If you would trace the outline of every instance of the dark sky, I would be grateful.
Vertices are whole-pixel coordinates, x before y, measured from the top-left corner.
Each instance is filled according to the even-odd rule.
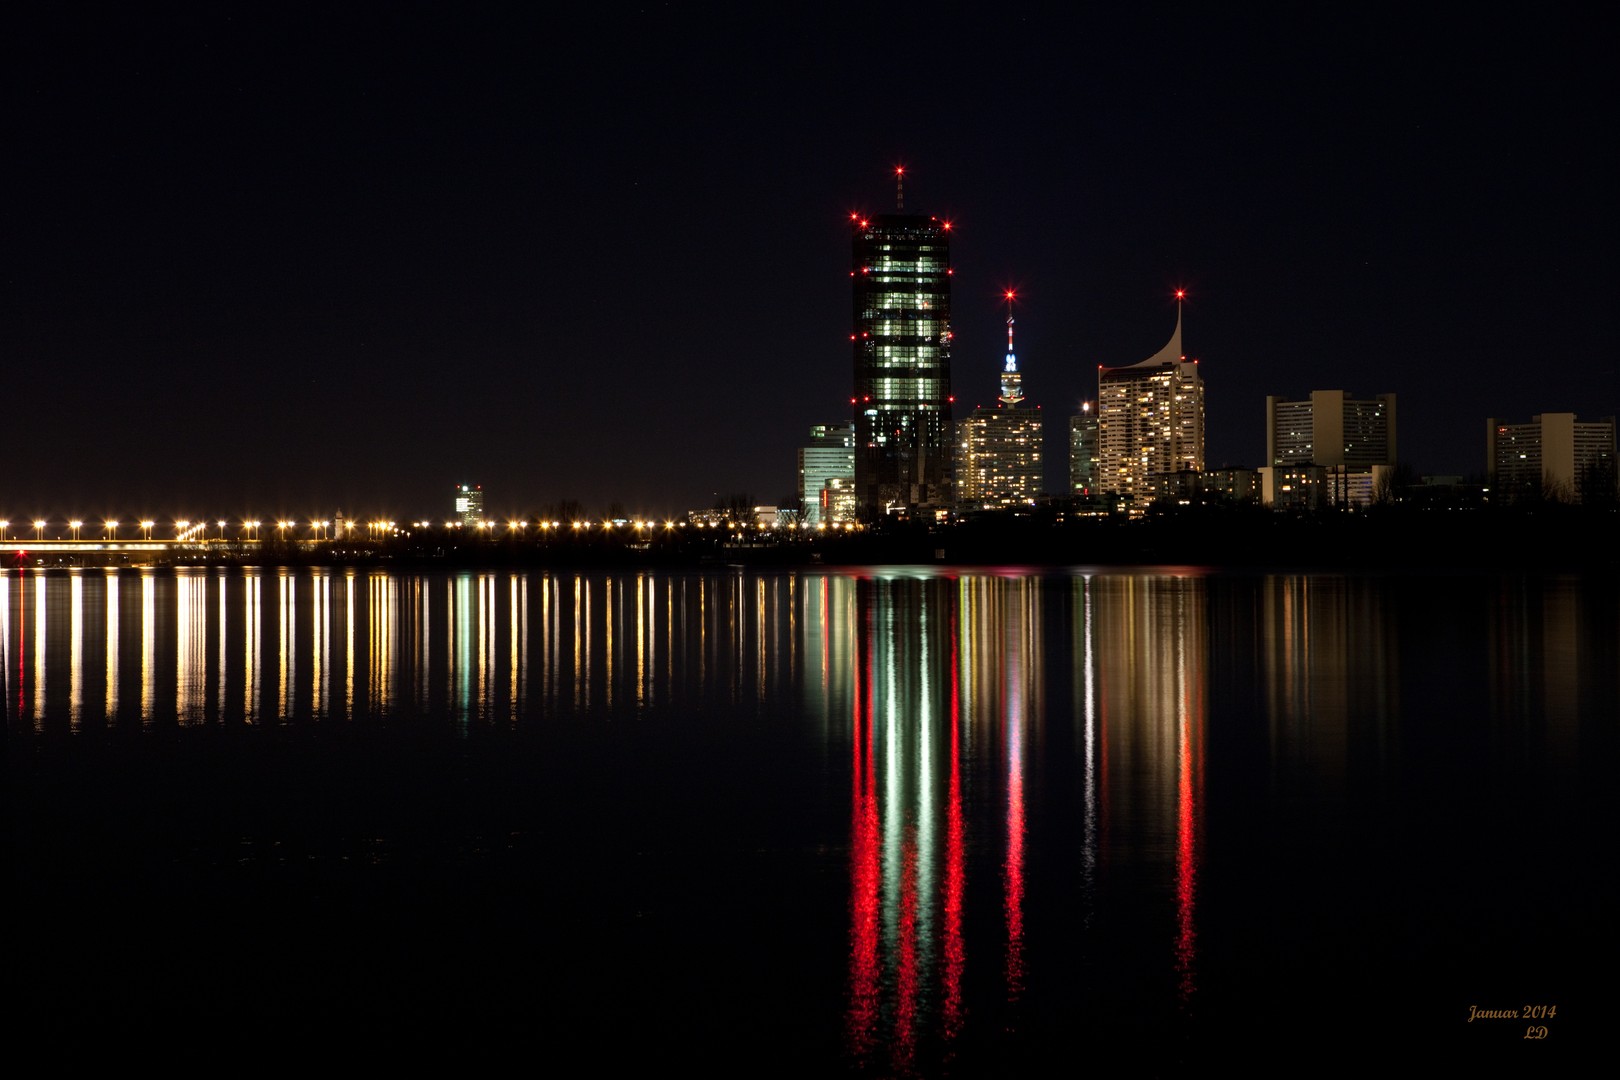
[[[4,398],[0,517],[444,513],[453,482],[482,481],[493,513],[533,512],[558,498],[652,512],[699,506],[736,491],[772,502],[794,489],[794,451],[809,424],[847,418],[851,380],[848,212],[892,207],[892,165],[908,166],[907,208],[954,221],[954,388],[961,411],[996,395],[1004,286],[1019,288],[1019,353],[1030,398],[1049,414],[1048,490],[1064,486],[1066,418],[1095,388],[1096,364],[1134,363],[1162,347],[1174,324],[1173,288],[1188,289],[1184,344],[1206,378],[1209,464],[1262,464],[1264,396],[1327,389],[1399,394],[1400,455],[1423,473],[1480,471],[1485,416],[1571,410],[1593,418],[1620,412],[1609,314],[1615,306],[1616,85],[1609,27],[1548,4],[1455,20],[1402,8],[1228,13],[1219,5],[1089,14],[1004,3],[947,16],[926,5],[798,6],[792,16],[750,7],[647,3],[560,17],[446,6],[39,6],[10,17],[5,49]]]

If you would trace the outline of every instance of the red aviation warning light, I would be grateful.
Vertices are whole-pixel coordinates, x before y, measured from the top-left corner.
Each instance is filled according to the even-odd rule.
[[[1179,301],[1184,300],[1186,293],[1185,289],[1181,289],[1177,288],[1174,293],[1174,297]]]

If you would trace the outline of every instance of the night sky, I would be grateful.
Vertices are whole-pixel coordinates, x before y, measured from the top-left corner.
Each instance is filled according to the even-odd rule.
[[[533,513],[558,499],[652,513],[702,506],[735,492],[773,503],[795,489],[794,451],[810,424],[848,419],[851,382],[848,213],[892,209],[894,164],[907,166],[906,209],[953,220],[954,390],[960,415],[995,398],[1003,342],[1001,290],[1014,286],[1026,392],[1048,415],[1047,490],[1065,486],[1067,417],[1095,390],[1096,366],[1144,360],[1170,337],[1176,287],[1188,289],[1184,343],[1207,382],[1207,464],[1262,465],[1264,396],[1328,389],[1398,394],[1400,456],[1424,474],[1482,471],[1485,417],[1572,410],[1589,419],[1620,413],[1615,342],[1616,81],[1610,28],[1551,4],[1451,20],[1402,8],[1225,12],[1220,5],[1090,15],[1001,3],[950,16],[933,5],[813,6],[593,5],[589,14],[515,16],[489,7],[40,5],[7,17],[1,517],[445,514],[454,482],[482,482],[493,514]]]

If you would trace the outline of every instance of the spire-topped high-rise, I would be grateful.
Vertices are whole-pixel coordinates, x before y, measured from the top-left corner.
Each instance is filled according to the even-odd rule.
[[[956,442],[958,508],[966,511],[1023,508],[1033,505],[1042,493],[1042,458],[1043,422],[1039,408],[1019,408],[1024,399],[1021,374],[1013,344],[1014,321],[1011,310],[1016,293],[1009,289],[1003,294],[1008,306],[1007,324],[1008,342],[1001,373],[1001,393],[998,406],[976,408],[971,416],[961,423]]]
[[[1021,375],[1019,371],[1013,342],[1014,328],[1014,318],[1011,312],[1011,306],[1016,293],[1010,289],[1004,294],[1008,304],[1007,329],[1007,348],[1001,380],[1002,392],[999,400],[1010,407],[1016,407],[1023,399],[1021,384]]]
[[[862,513],[869,518],[888,513],[942,510],[951,504],[951,306],[949,241],[952,224],[936,217],[898,213],[868,216],[852,214],[853,350],[856,496]],[[898,188],[905,170],[896,168],[897,203],[904,197]]]
[[[1204,471],[1204,391],[1197,361],[1188,361],[1182,350],[1182,290],[1176,290],[1177,321],[1169,342],[1154,355],[1136,364],[1114,368],[1099,365],[1098,423],[1099,455],[1098,488],[1103,492],[1140,504],[1161,493],[1167,493],[1178,474]]]

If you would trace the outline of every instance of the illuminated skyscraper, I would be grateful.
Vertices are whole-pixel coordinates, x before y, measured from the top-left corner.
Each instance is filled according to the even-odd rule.
[[[1183,353],[1180,303],[1172,339],[1157,353],[1138,364],[1115,368],[1099,366],[1098,435],[1099,467],[1098,486],[1102,492],[1140,503],[1149,500],[1164,486],[1174,487],[1175,474],[1204,471],[1204,391],[1197,361],[1188,361]]]
[[[1009,310],[1007,321],[1008,343],[1001,373],[1001,393],[997,407],[979,407],[958,426],[956,479],[958,506],[966,510],[1031,506],[1042,493],[1042,415],[1037,408],[1019,408],[1023,402],[1022,377],[1013,345],[1014,320]],[[1014,295],[1009,291],[1007,295],[1009,307]]]
[[[456,516],[464,525],[475,526],[483,519],[484,497],[481,485],[468,485],[462,484],[456,486],[456,493],[454,503]]]
[[[941,510],[952,502],[952,431],[949,224],[934,217],[896,214],[852,218],[853,349],[856,498],[863,514],[870,517],[907,509]]]
[[[799,495],[803,522],[812,526],[824,523],[845,521],[853,516],[851,508],[843,504],[851,497],[854,471],[853,425],[847,424],[814,425],[810,430],[811,444],[798,449]]]
[[[1098,416],[1093,402],[1087,401],[1082,403],[1081,411],[1073,416],[1070,423],[1070,496],[1078,498],[1090,498],[1098,493],[1097,478],[1099,467],[1098,442]]]

